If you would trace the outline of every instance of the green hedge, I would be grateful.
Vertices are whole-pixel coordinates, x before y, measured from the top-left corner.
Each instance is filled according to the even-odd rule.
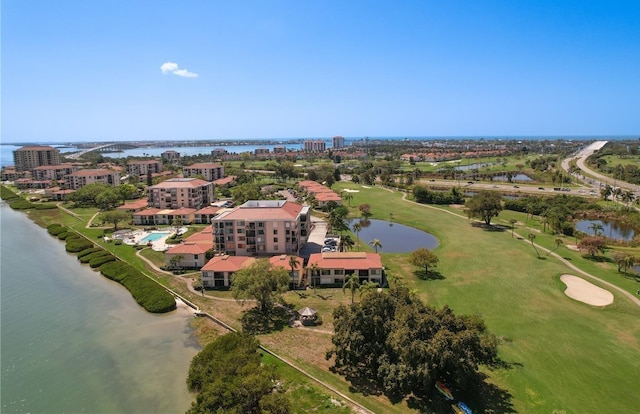
[[[111,254],[107,251],[101,249],[101,250],[84,256],[78,259],[82,263],[88,263],[92,260],[109,255]]]
[[[126,263],[119,261],[114,261],[101,265],[100,270],[104,276],[121,284],[129,290],[136,301],[139,304],[148,311],[154,313],[162,313],[174,310],[176,306],[174,297],[161,286],[150,279],[133,267]]]
[[[1,199],[6,201],[14,199],[19,199],[20,197],[14,192],[8,188],[4,186],[0,186],[0,197]]]
[[[79,259],[85,256],[95,252],[104,251],[101,247],[92,247],[94,248],[89,248],[81,251],[77,253],[77,256]]]
[[[13,209],[20,210],[33,208],[34,206],[32,203],[26,200],[22,199],[17,199],[9,201],[9,206]]]
[[[73,253],[77,253],[83,250],[93,247],[93,243],[83,237],[79,236],[75,234],[71,234],[66,239],[66,244],[65,248],[67,252]]]
[[[115,256],[111,255],[112,254],[108,254],[98,257],[92,258],[89,262],[90,267],[93,268],[99,267],[104,264],[110,262],[114,261],[116,260]]]
[[[43,204],[39,204],[35,205],[35,209],[38,210],[44,210],[53,209],[57,208],[56,204],[50,203],[45,203]]]
[[[58,239],[62,240],[66,240],[66,238],[75,234],[72,232],[62,232],[57,234]]]
[[[70,231],[69,230],[68,228],[59,224],[52,224],[47,227],[47,230],[51,235],[56,236],[61,233],[66,232]]]

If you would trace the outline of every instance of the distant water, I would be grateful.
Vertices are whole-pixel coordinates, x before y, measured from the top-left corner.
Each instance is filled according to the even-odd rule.
[[[136,304],[127,290],[78,262],[75,256],[65,253],[63,244],[29,220],[24,213],[17,212],[0,202],[1,362],[1,390],[0,413],[183,413],[188,409],[192,398],[186,389],[186,377],[191,359],[198,351],[188,324],[192,316],[184,307],[165,315],[149,314]]]

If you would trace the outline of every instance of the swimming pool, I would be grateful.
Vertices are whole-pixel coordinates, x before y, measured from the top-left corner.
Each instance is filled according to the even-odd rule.
[[[140,243],[145,243],[149,242],[156,241],[164,237],[168,236],[169,232],[164,232],[162,233],[152,233],[146,236],[140,240]]]

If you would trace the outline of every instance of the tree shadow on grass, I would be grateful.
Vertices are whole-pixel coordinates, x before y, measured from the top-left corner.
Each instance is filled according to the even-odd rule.
[[[610,257],[602,256],[598,255],[592,256],[588,254],[581,256],[585,259],[593,262],[602,263],[613,263],[613,261]]]
[[[500,225],[487,225],[486,223],[482,222],[473,222],[472,225],[473,227],[480,228],[486,231],[491,232],[504,232],[508,230],[510,231],[511,229],[512,228]]]
[[[425,270],[417,270],[412,273],[419,279],[422,280],[442,280],[446,279],[444,275],[442,275],[439,271],[435,270],[430,270],[426,273]]]
[[[282,306],[273,306],[275,307],[268,308],[266,312],[263,312],[257,307],[247,310],[244,314],[241,319],[243,331],[254,335],[261,334],[266,334],[271,332],[283,330],[289,323],[291,316],[289,309]]]

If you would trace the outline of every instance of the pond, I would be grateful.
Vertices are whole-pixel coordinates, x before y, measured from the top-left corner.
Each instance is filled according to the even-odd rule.
[[[438,246],[438,241],[436,237],[428,233],[412,227],[384,220],[369,219],[366,223],[359,219],[347,220],[347,223],[351,229],[355,223],[359,223],[362,227],[357,236],[360,240],[361,244],[368,243],[377,238],[383,246],[377,251],[389,253],[405,253],[413,251],[423,247],[431,250]],[[353,250],[357,250],[356,245]]]
[[[598,233],[603,236],[611,239],[627,241],[634,239],[635,233],[634,228],[614,221],[600,220],[579,220],[575,226],[576,230],[580,231],[588,235],[594,235],[594,231],[593,224],[602,226],[602,229],[598,230]]]
[[[511,181],[514,182],[518,181],[521,182],[530,182],[534,180],[528,176],[524,174],[516,174],[512,176]],[[498,176],[494,176],[493,179],[495,181],[508,181],[508,179],[506,175],[500,175]]]
[[[493,165],[492,163],[474,163],[476,164],[466,165],[460,165],[455,167],[455,170],[462,171],[479,170],[479,169]]]

